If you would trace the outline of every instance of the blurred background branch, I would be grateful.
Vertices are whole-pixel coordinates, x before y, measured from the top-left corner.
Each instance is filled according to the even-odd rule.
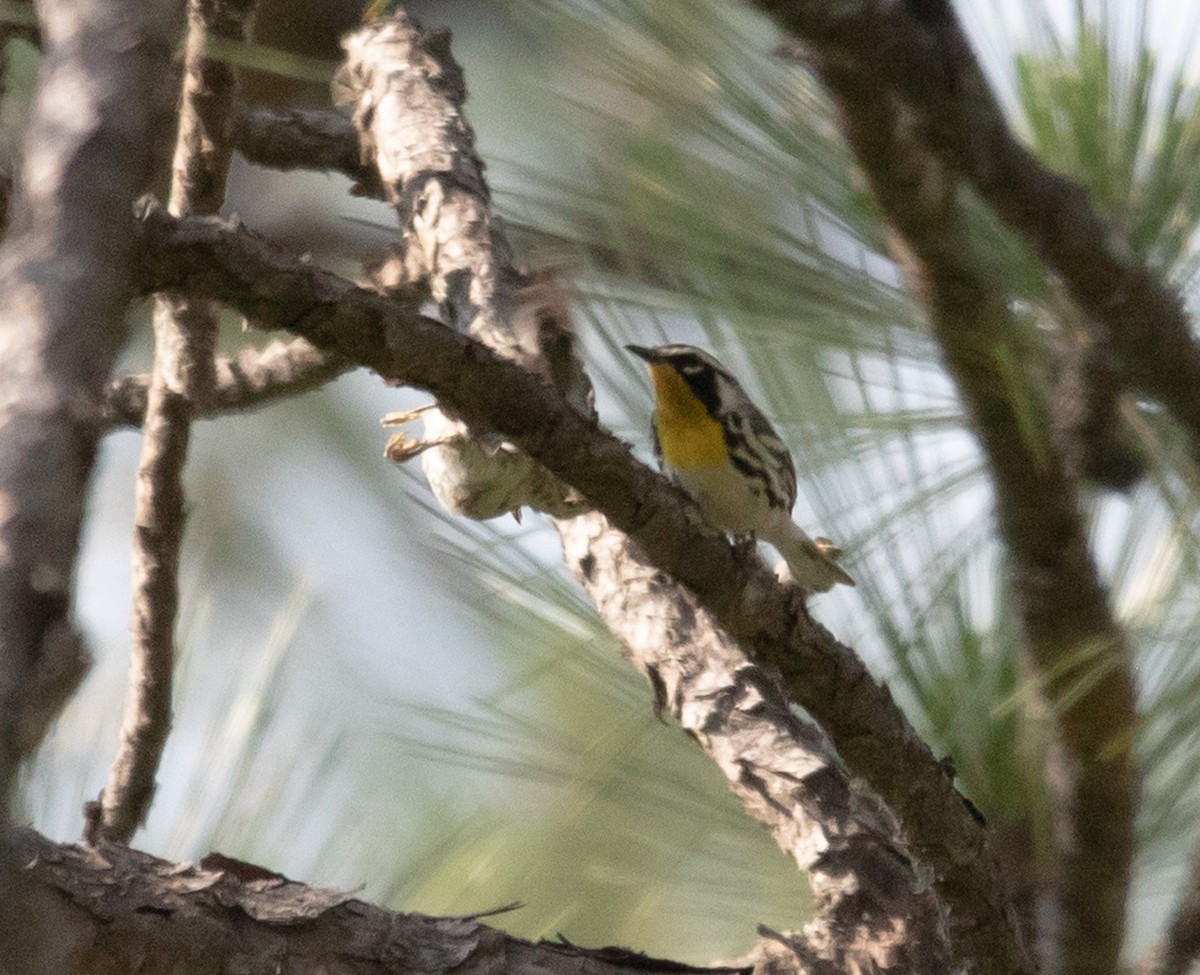
[[[120,742],[96,812],[89,807],[85,833],[91,843],[100,837],[127,844],[147,814],[155,789],[155,779],[171,723],[179,565],[186,516],[183,480],[192,420],[213,396],[219,312],[216,304],[184,294],[160,294],[155,298],[154,321],[155,351],[143,423],[143,445],[136,486],[137,511],[133,538],[134,584],[130,679]],[[189,0],[187,40],[168,208],[174,215],[215,214],[223,203],[232,147],[229,133],[238,88],[232,65],[211,59],[206,51],[213,36],[243,42],[248,38],[254,7],[254,0]]]
[[[215,361],[215,382],[210,394],[202,404],[194,404],[193,419],[257,408],[280,399],[314,390],[337,378],[353,366],[347,361],[319,350],[302,338],[288,341],[275,341],[261,349],[250,347],[240,350],[236,356],[219,356]],[[104,410],[106,419],[112,427],[139,427],[143,424],[151,378],[149,374],[129,374],[111,382],[107,391]]]

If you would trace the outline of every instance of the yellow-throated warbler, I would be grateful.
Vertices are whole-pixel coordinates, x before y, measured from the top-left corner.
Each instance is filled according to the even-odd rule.
[[[824,592],[838,582],[853,586],[855,582],[835,561],[836,548],[824,539],[813,540],[792,521],[791,512],[798,494],[794,464],[788,449],[734,377],[708,354],[692,346],[675,344],[649,348],[631,345],[625,347],[648,363],[657,401],[653,424],[655,451],[665,473],[686,491],[716,526],[735,535],[751,534],[773,545],[785,559],[795,582],[807,590]]]

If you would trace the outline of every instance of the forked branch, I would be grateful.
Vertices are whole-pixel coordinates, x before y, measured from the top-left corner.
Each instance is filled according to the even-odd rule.
[[[954,958],[974,971],[990,973],[1032,971],[1013,928],[998,870],[982,829],[935,757],[854,653],[810,619],[796,590],[780,584],[756,558],[739,557],[723,536],[698,522],[680,491],[632,458],[628,446],[600,430],[541,378],[500,357],[472,339],[335,276],[287,257],[246,231],[199,220],[174,221],[160,212],[149,212],[141,224],[147,288],[181,288],[230,303],[251,320],[291,330],[392,380],[429,391],[476,430],[503,435],[581,492],[589,502],[634,539],[652,563],[688,586],[752,660],[786,672],[796,701],[814,716],[851,770],[865,780],[895,812],[912,849],[931,870],[934,890],[949,909],[948,933]]]

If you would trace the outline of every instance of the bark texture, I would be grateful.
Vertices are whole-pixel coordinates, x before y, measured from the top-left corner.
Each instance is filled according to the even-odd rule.
[[[55,931],[55,975],[178,975],[183,972],[211,975],[467,975],[669,975],[750,975],[749,968],[698,968],[615,949],[586,950],[564,943],[529,943],[480,924],[479,915],[439,918],[389,912],[340,892],[300,884],[256,866],[217,855],[206,857],[198,866],[171,863],[119,845],[104,843],[92,848],[58,845],[31,831],[22,829],[13,836],[32,898],[37,902],[44,923]]]
[[[589,388],[575,360],[570,335],[547,334],[537,319],[525,320],[518,314],[521,296],[534,282],[516,269],[504,229],[492,210],[483,164],[474,148],[474,135],[461,110],[466,97],[461,69],[449,54],[449,33],[425,33],[404,13],[371,23],[342,42],[348,57],[335,82],[335,101],[352,109],[365,160],[374,162],[387,199],[395,208],[404,234],[403,249],[407,280],[425,279],[448,326],[480,339],[499,354],[553,381],[581,410],[588,407]],[[439,409],[426,413],[424,442],[400,454],[407,457],[419,449],[430,488],[445,509],[477,519],[489,518],[528,506],[560,516],[580,511],[579,497],[510,444],[468,428],[461,418]]]
[[[955,789],[947,772],[855,655],[810,618],[797,589],[781,585],[755,555],[737,553],[723,536],[704,524],[679,489],[633,459],[628,446],[600,430],[544,381],[471,339],[335,276],[282,255],[246,231],[197,220],[177,221],[152,210],[141,221],[147,287],[183,288],[231,303],[253,320],[289,330],[380,373],[385,378],[430,391],[475,429],[503,435],[581,492],[588,502],[634,539],[651,562],[689,587],[752,660],[783,672],[790,692],[826,731],[841,757],[896,813],[910,849],[931,872],[933,887],[950,911],[947,927],[956,963],[978,972],[1030,972],[983,828]]]
[[[851,960],[862,969],[935,972],[946,963],[934,897],[917,895],[918,882],[895,834],[894,824],[852,799],[832,751],[818,731],[795,722],[779,694],[744,695],[753,669],[682,589],[629,555],[620,531],[589,533],[604,519],[586,518],[560,525],[572,565],[594,570],[584,576],[610,625],[621,627],[659,612],[660,621],[689,619],[689,627],[644,629],[629,645],[661,664],[646,671],[660,681],[667,674],[676,691],[671,710],[686,710],[701,725],[710,724],[709,754],[722,753],[724,767],[748,804],[804,869],[817,865],[819,919],[804,936],[779,936],[763,954],[786,971],[824,972]],[[494,215],[471,133],[460,112],[465,95],[460,68],[451,59],[444,36],[424,34],[402,15],[366,29],[348,42],[349,63],[342,76],[342,99],[353,107],[368,159],[374,159],[386,196],[396,207],[405,230],[402,278],[424,273],[449,325],[486,343],[491,349],[550,380],[578,409],[590,411],[587,384],[570,354],[572,330],[566,304],[553,282],[521,274],[513,268],[510,248]],[[422,449],[427,479],[445,507],[480,518],[524,503],[559,514],[577,507],[564,484],[480,431],[436,413],[426,424],[426,442],[393,441],[392,456],[409,456]],[[672,680],[680,672],[666,663],[671,654],[688,657],[693,679]],[[744,705],[735,712],[701,704],[707,697]],[[333,134],[309,150],[330,159]],[[613,591],[640,594],[619,606],[605,596]],[[785,749],[772,767],[766,761],[771,744]],[[718,725],[741,725],[736,733],[721,734]]]
[[[1068,475],[1054,437],[1044,396],[1022,356],[1022,344],[987,256],[979,251],[960,203],[962,159],[945,160],[926,140],[946,129],[945,119],[930,117],[931,102],[914,102],[901,53],[880,32],[898,17],[922,39],[956,39],[949,49],[927,48],[930,70],[956,72],[974,61],[955,45],[962,39],[948,5],[929,5],[927,19],[918,18],[913,4],[867,4],[845,18],[826,17],[818,29],[808,16],[816,5],[772,4],[781,21],[811,40],[810,60],[836,98],[844,131],[888,220],[897,232],[918,294],[929,306],[934,330],[988,460],[995,490],[1000,534],[1008,552],[1028,650],[1053,708],[1064,756],[1056,786],[1060,789],[1057,846],[1061,929],[1049,968],[1070,973],[1102,975],[1118,971],[1131,869],[1138,781],[1130,745],[1135,722],[1135,689],[1127,640],[1114,620],[1088,549],[1086,530],[1077,506],[1077,486]],[[995,135],[986,112],[981,118],[960,116],[945,138]],[[957,75],[965,104],[989,105],[991,97],[978,74]],[[884,45],[882,57],[865,59],[866,41]]]
[[[0,826],[7,820],[9,794],[18,757],[32,750],[87,668],[87,653],[70,620],[71,589],[83,506],[100,433],[100,407],[110,368],[127,335],[124,309],[131,290],[135,239],[122,232],[133,200],[147,186],[153,171],[153,151],[170,117],[159,81],[167,73],[180,18],[174,3],[135,0],[66,0],[38,5],[44,52],[0,264]],[[58,971],[50,954],[54,933],[41,924],[10,849],[0,848],[0,957],[15,975],[39,975]]]
[[[234,412],[248,411],[286,397],[315,390],[353,368],[352,364],[339,357],[322,352],[303,339],[273,342],[263,348],[245,348],[233,357],[218,356],[215,363],[215,383],[204,404],[193,404],[193,417],[211,417]],[[104,418],[111,427],[140,427],[144,422],[151,379],[150,374],[129,374],[111,382],[105,395]]]
[[[339,172],[351,178],[355,184],[351,192],[359,196],[386,199],[378,170],[369,160],[364,161],[357,128],[347,116],[327,109],[283,109],[272,107],[243,105],[238,108],[231,134],[235,148],[251,162],[270,168],[287,171],[296,169]]]
[[[154,793],[156,773],[171,725],[175,619],[178,605],[178,573],[185,519],[183,475],[194,412],[210,398],[215,382],[215,352],[220,311],[216,303],[180,294],[156,296],[154,313],[155,359],[147,399],[142,452],[137,481],[133,561],[134,594],[131,623],[131,677],[118,750],[100,799],[99,818],[89,817],[88,836],[94,840],[97,831],[110,841],[128,842],[147,814]],[[255,0],[190,0],[179,126],[172,169],[169,208],[174,215],[217,213],[223,201],[232,148],[230,133],[237,87],[233,65],[207,57],[206,49],[214,38],[243,42],[248,35]]]
[[[0,586],[0,797],[6,797],[16,756],[32,748],[80,675],[86,654],[69,620],[70,593],[82,506],[100,432],[100,406],[110,367],[127,334],[122,311],[130,291],[134,238],[112,230],[125,225],[132,200],[147,186],[152,170],[150,154],[168,117],[159,81],[167,72],[177,24],[174,4],[80,0],[39,5],[45,48],[8,233],[0,253]]]
[[[940,905],[905,849],[895,818],[847,775],[823,732],[794,714],[775,677],[749,661],[689,592],[641,558],[626,536],[595,512],[558,523],[567,565],[587,589],[605,623],[620,639],[627,655],[654,688],[657,710],[670,712],[716,763],[750,814],[763,824],[808,877],[815,896],[815,915],[800,937],[782,938],[809,971],[934,974],[951,971]]]

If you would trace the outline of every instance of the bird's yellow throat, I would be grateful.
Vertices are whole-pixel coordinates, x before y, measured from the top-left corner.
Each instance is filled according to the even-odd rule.
[[[665,462],[673,467],[682,469],[717,466],[725,462],[727,454],[721,424],[711,417],[705,407],[674,368],[664,364],[651,364],[649,369],[655,389],[657,402],[656,425],[661,450]]]

